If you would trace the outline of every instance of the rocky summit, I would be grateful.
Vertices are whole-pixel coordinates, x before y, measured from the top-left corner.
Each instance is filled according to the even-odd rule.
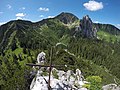
[[[37,73],[33,79],[31,84],[30,86],[30,90],[49,90],[48,87],[49,87],[53,90],[72,90],[70,89],[75,90],[86,90],[88,89],[84,87],[84,85],[90,83],[86,81],[85,81],[83,76],[80,70],[78,69],[77,68],[75,73],[71,70],[66,71],[66,72],[62,70],[57,70],[57,69],[52,67],[52,70],[49,65],[49,67],[48,67],[39,67],[39,70],[38,68]],[[46,66],[43,64],[47,61],[45,61],[45,55],[47,55],[43,52],[42,52],[38,54],[37,58],[37,62],[38,64],[36,65],[42,65]],[[33,72],[37,71],[36,70],[34,65],[33,68]],[[32,72],[31,73],[32,75]],[[49,85],[51,86],[48,86]]]
[[[61,71],[63,70],[58,70],[55,68],[53,68],[51,74],[50,84],[52,89],[53,90],[72,90],[70,89],[75,90],[86,90],[88,89],[83,86],[89,82],[85,81],[82,75],[80,70],[78,69],[76,69],[76,73],[72,73],[74,72],[71,70],[66,71],[68,72]],[[42,71],[41,69],[37,71],[37,75],[36,76],[33,80],[30,86],[30,90],[48,90],[48,81],[49,77],[47,72],[45,77],[45,74],[44,76],[45,71]]]

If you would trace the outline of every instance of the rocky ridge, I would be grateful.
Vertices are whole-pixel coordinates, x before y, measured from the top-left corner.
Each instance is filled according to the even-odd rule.
[[[84,88],[84,85],[87,83],[89,82],[85,81],[83,76],[80,70],[78,69],[77,68],[75,73],[71,70],[69,70],[66,72],[62,70],[57,70],[56,68],[52,68],[51,73],[51,74],[47,72],[50,72],[50,67],[42,67],[38,69],[37,72],[36,76],[34,77],[30,86],[30,90],[48,90],[48,84],[49,74],[51,75],[50,84],[52,90],[72,90],[70,89],[75,90],[87,90],[87,88]],[[42,65],[46,62],[45,59],[45,55],[47,55],[43,52],[42,52],[38,54],[37,58],[37,62],[38,64],[42,64]],[[34,71],[32,72],[36,71],[35,67],[33,65],[33,69]]]
[[[51,81],[51,86],[52,90],[72,90],[70,89],[75,90],[86,90],[88,89],[83,86],[87,83],[89,82],[85,81],[83,76],[82,75],[80,70],[78,69],[76,69],[76,74],[75,72],[74,74],[72,70],[68,70],[67,72],[61,71],[63,70],[58,70],[55,68],[53,68],[51,74],[51,78],[50,83]],[[40,69],[40,70],[37,71],[37,75],[36,76],[33,80],[30,87],[30,90],[48,90],[48,81],[47,83],[49,76],[48,78],[48,73],[45,74],[47,74],[46,76],[44,75],[45,71],[44,71]],[[49,70],[49,68],[46,69]]]

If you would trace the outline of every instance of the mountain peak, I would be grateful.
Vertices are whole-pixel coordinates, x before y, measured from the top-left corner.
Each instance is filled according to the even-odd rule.
[[[80,24],[82,25],[80,25],[83,33],[83,36],[90,38],[96,38],[97,36],[97,30],[94,26],[92,21],[90,17],[89,19],[89,15],[87,15],[82,18],[84,19],[82,19]]]
[[[91,17],[90,19],[89,15],[86,15],[83,17],[83,21],[84,20],[92,22]]]
[[[8,23],[9,27],[11,27],[13,29],[20,29],[18,30],[23,29],[24,31],[24,28],[27,28],[31,26],[32,24],[32,22],[31,21],[21,20],[13,20],[9,22]]]
[[[91,19],[90,18],[89,15],[85,15],[83,18],[87,20]]]
[[[79,18],[73,14],[71,13],[63,12],[61,13],[57,16],[54,18],[57,19],[64,23],[65,24],[73,23],[74,21],[79,20]]]

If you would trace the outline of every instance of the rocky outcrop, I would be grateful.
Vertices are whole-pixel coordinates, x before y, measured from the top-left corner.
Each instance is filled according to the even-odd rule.
[[[82,34],[82,36],[89,38],[96,38],[97,37],[97,33],[96,35],[97,31],[96,26],[95,28],[91,19],[90,19],[88,15],[87,15],[85,16],[84,16],[80,23],[80,27]]]
[[[50,83],[52,90],[86,90],[88,89],[83,87],[83,86],[85,83],[89,83],[85,81],[84,82],[83,77],[80,70],[78,69],[76,69],[76,73],[72,73],[74,72],[71,70],[66,71],[68,72],[61,71],[63,70],[58,70],[55,68],[53,68],[51,74],[51,78],[50,82],[52,83]],[[30,86],[30,90],[48,90],[48,78],[49,80],[48,72],[47,75],[43,75],[45,74],[45,71],[42,71],[40,68],[40,71],[39,69],[35,78],[34,78]],[[49,69],[48,67],[47,71]]]
[[[110,84],[103,86],[102,89],[105,90],[120,90],[120,86],[118,86],[115,84]]]
[[[57,68],[52,68],[51,72],[50,81],[50,86],[52,90],[86,90],[88,89],[83,87],[83,86],[85,83],[89,83],[86,81],[84,81],[84,78],[80,70],[78,69],[76,69],[76,73],[75,74],[72,70],[68,70],[67,72],[60,70],[55,69]],[[30,86],[30,90],[48,90],[49,74],[50,76],[49,72],[50,74],[50,67],[39,67],[39,69],[37,71],[36,77],[34,77]],[[45,54],[46,53],[42,52],[38,54],[37,59],[37,63],[43,65],[45,64],[42,62],[45,62]],[[35,70],[36,71],[35,67],[33,67],[34,71],[33,70],[33,74]]]

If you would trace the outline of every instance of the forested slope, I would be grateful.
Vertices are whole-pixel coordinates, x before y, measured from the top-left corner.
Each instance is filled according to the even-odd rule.
[[[88,15],[83,17],[82,21],[72,14],[68,13],[61,13],[61,14],[55,17],[56,18],[46,19],[35,23],[29,22],[31,21],[17,20],[11,21],[1,26],[0,27],[0,82],[0,89],[5,90],[15,90],[18,88],[21,90],[29,90],[29,86],[31,82],[31,81],[34,76],[30,75],[31,68],[26,66],[26,63],[36,63],[37,54],[43,51],[47,54],[46,55],[47,63],[49,63],[50,57],[51,47],[52,49],[52,56],[53,64],[66,64],[69,66],[66,68],[64,67],[60,68],[66,70],[71,69],[74,71],[78,67],[82,72],[85,77],[92,76],[96,75],[101,77],[102,79],[102,84],[104,84],[115,83],[115,79],[119,84],[120,82],[120,44],[119,40],[120,34],[119,36],[120,30],[115,27],[110,25],[110,26],[101,25],[94,24]],[[103,33],[107,33],[107,37]]]

